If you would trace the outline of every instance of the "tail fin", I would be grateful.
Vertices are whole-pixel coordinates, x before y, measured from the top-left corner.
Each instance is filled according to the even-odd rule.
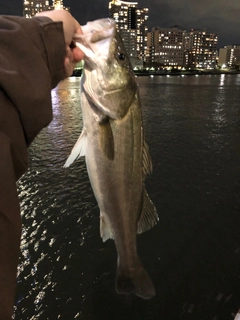
[[[155,296],[156,294],[154,286],[151,280],[140,261],[139,259],[136,268],[132,268],[129,270],[124,268],[124,269],[119,266],[117,271],[116,288],[117,293],[122,294],[129,294],[133,293],[140,297],[144,299],[149,299]]]

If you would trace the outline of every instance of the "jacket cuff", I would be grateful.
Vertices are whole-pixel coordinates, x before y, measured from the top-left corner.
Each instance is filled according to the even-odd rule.
[[[52,88],[56,87],[59,82],[60,81],[67,77],[66,76],[64,68],[64,59],[66,55],[66,46],[64,36],[63,27],[63,23],[59,21],[60,22],[53,22],[50,18],[46,17],[34,17],[33,19],[39,21],[41,26],[43,30],[42,36],[44,37],[43,41],[44,41],[46,51],[48,67],[51,76],[52,82]]]

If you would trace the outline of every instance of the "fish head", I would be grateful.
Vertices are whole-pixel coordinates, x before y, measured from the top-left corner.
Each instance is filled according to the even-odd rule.
[[[85,79],[84,88],[96,106],[99,106],[103,111],[106,114],[112,118],[122,118],[127,112],[130,107],[135,95],[137,91],[137,85],[130,61],[120,35],[116,28],[116,24],[114,20],[109,18],[92,21],[82,27],[83,35],[78,36],[75,40],[85,55],[84,62],[84,69]]]

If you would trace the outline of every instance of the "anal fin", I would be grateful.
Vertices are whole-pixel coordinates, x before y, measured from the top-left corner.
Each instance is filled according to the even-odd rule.
[[[151,157],[149,152],[149,148],[145,140],[144,138],[143,147],[143,153],[142,157],[143,165],[143,174],[145,178],[146,176],[151,174],[152,172],[152,164]]]
[[[137,226],[137,233],[141,233],[146,231],[152,228],[158,221],[159,220],[156,208],[155,207],[145,189],[144,188],[143,195],[143,201],[142,210]]]
[[[106,215],[101,212],[100,213],[100,234],[102,238],[103,242],[104,242],[109,239],[114,239],[113,234],[111,229],[110,224]]]

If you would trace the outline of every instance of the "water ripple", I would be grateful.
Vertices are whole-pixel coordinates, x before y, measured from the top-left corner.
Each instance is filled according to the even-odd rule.
[[[146,139],[149,145],[154,167],[153,175],[146,181],[147,188],[159,212],[160,222],[154,229],[138,237],[139,253],[156,286],[158,296],[150,301],[143,301],[135,297],[127,297],[116,294],[114,288],[116,264],[116,252],[113,241],[102,243],[99,233],[99,210],[89,182],[84,159],[79,160],[66,170],[63,165],[82,129],[82,116],[80,110],[79,78],[71,78],[62,82],[52,93],[54,118],[50,125],[42,131],[30,148],[30,168],[18,184],[18,189],[23,223],[21,245],[21,255],[18,270],[18,286],[15,313],[15,320],[36,319],[44,320],[64,319],[100,320],[169,319],[229,319],[239,310],[240,266],[239,232],[240,186],[239,143],[240,139],[239,76],[226,76],[176,77],[138,78],[143,109]]]

